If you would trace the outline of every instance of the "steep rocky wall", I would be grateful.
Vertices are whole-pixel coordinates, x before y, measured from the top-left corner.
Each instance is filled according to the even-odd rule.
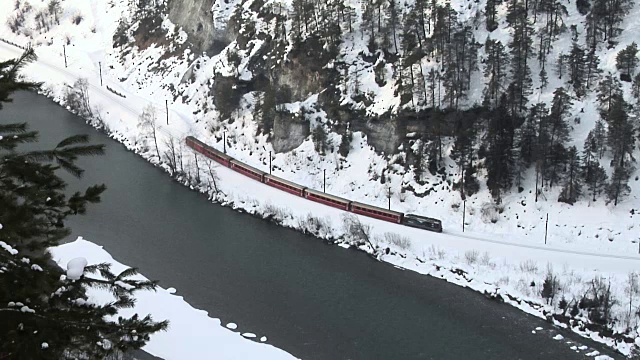
[[[189,42],[192,44],[191,49],[194,53],[198,54],[205,52],[209,54],[214,52],[216,37],[214,33],[213,19],[211,11],[214,0],[169,0],[168,4],[169,14],[169,19],[175,24],[183,28],[188,35]]]
[[[288,152],[300,146],[305,139],[310,135],[310,126],[308,121],[303,119],[299,119],[292,114],[285,112],[278,112],[274,119],[272,145],[276,153]]]

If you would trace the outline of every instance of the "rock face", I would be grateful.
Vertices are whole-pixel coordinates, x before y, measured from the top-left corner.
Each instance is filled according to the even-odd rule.
[[[181,27],[189,35],[189,40],[192,44],[191,49],[194,53],[198,54],[204,52],[209,54],[213,52],[215,43],[213,18],[211,11],[214,0],[170,0],[168,3],[169,15],[169,19],[175,24]]]
[[[362,122],[356,122],[352,123],[352,131],[361,131],[367,135],[367,142],[378,152],[383,152],[386,154],[393,154],[398,152],[398,148],[403,139],[401,135],[396,121],[375,119],[369,119]]]
[[[310,133],[310,127],[309,122],[296,116],[293,114],[285,112],[278,112],[274,119],[272,145],[276,153],[288,152],[300,146]]]

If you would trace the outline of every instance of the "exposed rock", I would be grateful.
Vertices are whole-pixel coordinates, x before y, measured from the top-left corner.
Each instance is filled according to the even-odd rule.
[[[387,119],[368,119],[365,123],[360,122],[352,123],[352,131],[363,131],[367,136],[367,142],[378,152],[383,152],[386,154],[393,154],[398,152],[398,148],[401,143],[402,139],[400,135],[399,129],[396,121]]]
[[[213,18],[211,9],[215,0],[169,0],[168,4],[169,14],[169,19],[175,24],[181,27],[188,35],[188,41],[192,44],[191,49],[194,53],[199,54],[204,52],[210,55],[218,53],[223,49],[227,41],[225,32],[214,28]]]
[[[288,152],[300,146],[309,135],[310,133],[310,126],[308,121],[291,113],[285,112],[278,112],[274,119],[272,143],[274,149],[276,153]]]

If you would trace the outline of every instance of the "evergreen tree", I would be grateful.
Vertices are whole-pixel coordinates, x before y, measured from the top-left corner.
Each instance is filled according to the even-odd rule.
[[[534,30],[530,22],[525,4],[522,0],[509,0],[508,12],[506,18],[508,24],[512,30],[512,38],[509,45],[511,56],[511,88],[509,92],[509,107],[512,113],[518,113],[525,109],[528,97],[531,93],[532,81],[530,68],[528,64],[528,58],[533,53],[532,44],[532,37]]]
[[[572,48],[567,58],[567,66],[569,71],[569,75],[568,79],[577,97],[580,98],[585,95],[586,81],[585,60],[585,53],[584,49],[580,47],[576,40],[572,43]]]
[[[632,85],[632,95],[635,99],[637,103],[640,103],[640,73],[634,77]]]
[[[474,176],[475,171],[473,163],[475,158],[474,145],[477,132],[474,124],[472,118],[464,119],[458,117],[456,124],[456,136],[454,144],[450,154],[451,159],[457,162],[462,179],[463,184],[457,184],[460,188],[461,194],[471,195],[477,191],[478,183]],[[466,196],[462,195],[463,199]]]
[[[65,272],[54,263],[45,248],[56,245],[71,233],[64,223],[68,216],[85,213],[88,204],[99,202],[105,185],[91,186],[83,193],[77,192],[70,196],[66,196],[66,184],[57,174],[59,168],[79,177],[84,172],[74,163],[79,157],[102,154],[102,145],[87,145],[88,136],[76,135],[63,140],[53,149],[23,152],[18,149],[24,143],[37,141],[38,133],[29,130],[25,123],[0,124],[0,223],[2,227],[0,238],[3,248],[0,252],[0,313],[2,317],[0,324],[0,354],[10,359],[53,359],[72,358],[95,359],[115,355],[144,346],[150,335],[167,327],[167,322],[154,322],[149,316],[115,317],[120,309],[129,308],[134,305],[133,293],[138,290],[152,289],[156,286],[150,281],[131,280],[130,276],[136,274],[135,269],[128,269],[116,275],[111,272],[108,263],[86,266],[80,262],[78,272]],[[20,59],[0,63],[0,103],[10,101],[9,94],[18,89],[33,89],[36,84],[17,81],[17,70],[35,57],[30,49]],[[88,303],[87,292],[91,288],[101,288],[113,293],[114,301],[104,304]],[[89,276],[99,272],[99,277]]]
[[[541,141],[547,137],[540,138],[539,134],[542,124],[548,116],[548,111],[545,103],[537,103],[531,107],[522,126],[518,130],[518,137],[517,135],[519,152],[523,166],[527,167],[541,158],[544,150],[544,144],[540,144]]]
[[[612,102],[608,115],[605,119],[608,124],[607,143],[613,156],[612,163],[613,166],[624,166],[626,161],[631,158],[634,148],[634,129],[629,119],[628,114],[630,107],[621,96],[615,96]]]
[[[585,64],[586,68],[586,74],[585,78],[586,82],[586,89],[590,90],[597,81],[601,72],[599,68],[599,58],[596,53],[596,48],[591,48],[586,54]]]
[[[545,128],[548,139],[545,162],[545,170],[544,175],[550,182],[550,186],[553,186],[559,179],[563,171],[566,160],[566,150],[565,145],[569,138],[570,127],[567,122],[567,116],[572,105],[571,98],[564,88],[560,87],[555,90],[551,108]]]
[[[600,150],[598,146],[599,139],[595,129],[590,131],[585,142],[584,146],[582,163],[583,163],[582,175],[585,183],[591,193],[592,201],[596,201],[597,196],[599,195],[606,186],[607,176],[606,172],[598,160],[600,156],[599,154]]]
[[[608,0],[593,0],[591,10],[587,16],[587,31],[588,43],[594,46],[599,42],[607,41],[612,45],[615,39],[621,32],[619,26],[634,4],[633,0],[618,0],[614,1]]]
[[[630,165],[621,165],[619,164],[614,167],[614,169],[611,180],[609,184],[606,189],[606,193],[609,201],[613,201],[617,207],[618,202],[628,195],[631,190],[628,184],[628,180],[631,172]]]
[[[635,72],[635,68],[637,67],[638,63],[638,56],[637,58],[638,49],[637,45],[634,41],[624,49],[619,52],[616,57],[616,68],[620,71],[622,75],[625,75],[628,79],[630,81]]]
[[[574,204],[582,193],[582,180],[580,176],[581,162],[576,147],[574,145],[568,149],[567,156],[567,168],[566,172],[565,183],[558,200],[565,203]]]
[[[604,120],[598,119],[595,124],[594,129],[592,130],[596,148],[595,149],[595,153],[598,159],[602,158],[606,149],[607,135]]]
[[[488,148],[486,153],[485,166],[487,169],[487,186],[496,202],[500,203],[502,198],[502,191],[510,188],[513,182],[515,161],[513,153],[514,133],[514,121],[512,116],[507,109],[507,98],[503,95],[498,107],[489,114],[489,120],[486,143]]]
[[[612,106],[614,99],[618,97],[622,97],[622,87],[620,82],[609,72],[600,82],[598,86],[597,92],[598,108],[600,112],[602,117],[606,120],[608,118],[608,114]]]
[[[485,19],[486,21],[485,25],[487,31],[492,32],[498,28],[497,13],[497,8],[500,4],[502,0],[487,0],[485,6]]]
[[[505,48],[501,42],[497,40],[487,39],[485,45],[486,61],[485,59],[484,75],[487,82],[487,85],[484,91],[485,102],[493,107],[497,106],[500,96],[506,89],[506,84],[508,80],[507,73],[510,62],[508,55]]]

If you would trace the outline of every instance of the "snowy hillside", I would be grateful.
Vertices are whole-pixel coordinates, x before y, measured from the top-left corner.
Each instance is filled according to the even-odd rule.
[[[615,14],[598,1],[586,1],[581,13],[573,1],[529,1],[531,8],[524,9],[523,2],[459,1],[429,3],[419,0],[379,2],[341,1],[215,1],[209,12],[199,1],[186,1],[178,5],[150,2],[60,0],[56,1],[17,1],[0,15],[0,38],[35,47],[42,63],[32,66],[30,76],[45,82],[50,95],[65,103],[67,88],[79,77],[89,78],[91,103],[102,124],[131,147],[157,164],[158,153],[171,173],[208,178],[207,169],[195,170],[190,153],[178,164],[168,164],[164,154],[189,133],[222,150],[224,137],[229,154],[267,172],[272,153],[274,174],[315,189],[323,189],[323,172],[327,174],[326,192],[383,207],[390,202],[393,210],[441,218],[446,234],[439,237],[367,220],[382,249],[390,245],[395,250],[385,260],[462,283],[461,278],[441,270],[463,268],[478,290],[496,293],[503,291],[532,303],[531,312],[558,311],[562,297],[572,306],[593,289],[597,273],[610,280],[619,301],[613,307],[613,329],[638,340],[639,300],[628,274],[638,268],[640,192],[637,168],[637,116],[640,78],[627,68],[618,69],[617,55],[640,36],[640,5],[622,0],[623,14],[596,20],[604,13]],[[255,212],[270,213],[285,225],[304,229],[303,219],[309,211],[329,229],[316,235],[338,238],[342,236],[340,213],[311,206],[260,188],[218,168],[222,192],[211,197]],[[155,106],[160,149],[155,148],[149,130],[137,120],[146,105]],[[556,274],[561,290],[545,309],[541,295],[547,273]],[[596,151],[585,151],[585,141],[600,119],[604,127],[595,140]],[[473,240],[480,239],[530,247],[525,250]],[[385,238],[386,232],[402,233],[409,243]],[[612,256],[603,263],[581,253]],[[592,321],[585,307],[577,313],[586,322]],[[169,125],[165,125],[165,99],[169,108]],[[606,173],[608,181],[593,177],[599,171]],[[610,72],[609,95],[603,90]],[[619,347],[628,354],[632,345],[624,344]],[[465,212],[465,238],[462,233],[463,208]],[[106,88],[99,88],[101,71]],[[488,19],[495,8],[495,23]],[[464,197],[459,189],[464,176]],[[510,45],[519,36],[522,44]]]

